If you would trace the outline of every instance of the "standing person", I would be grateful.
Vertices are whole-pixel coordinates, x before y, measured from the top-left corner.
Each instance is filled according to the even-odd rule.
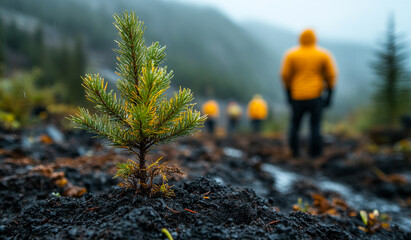
[[[227,106],[228,125],[228,131],[230,134],[234,133],[237,129],[239,121],[240,120],[242,115],[242,111],[241,107],[238,103],[234,101],[230,101]]]
[[[288,102],[292,109],[291,125],[290,130],[289,143],[294,157],[300,156],[299,133],[302,118],[307,112],[310,116],[310,131],[311,133],[309,153],[311,157],[317,157],[322,155],[322,139],[320,131],[321,116],[323,108],[330,106],[337,75],[335,66],[332,55],[326,50],[316,46],[316,38],[313,30],[308,29],[303,32],[300,37],[300,46],[292,49],[285,55],[281,72],[282,79],[287,95]],[[325,99],[321,99],[324,89],[327,93]]]
[[[268,111],[268,108],[266,103],[262,96],[258,94],[256,94],[249,103],[248,106],[247,114],[251,121],[251,126],[254,133],[260,133],[261,131],[261,126],[264,119],[266,119]]]
[[[212,134],[214,133],[214,131],[217,119],[219,115],[219,108],[218,103],[214,100],[207,100],[202,106],[202,110],[203,114],[206,114],[207,116],[206,124],[208,132]]]

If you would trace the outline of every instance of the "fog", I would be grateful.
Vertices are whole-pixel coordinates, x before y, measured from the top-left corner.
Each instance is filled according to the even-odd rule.
[[[309,27],[313,28],[317,31],[319,36],[333,40],[359,42],[371,44],[376,44],[377,41],[384,32],[387,20],[390,15],[394,15],[396,22],[398,31],[406,35],[410,42],[411,30],[408,25],[411,21],[411,16],[409,13],[411,9],[411,1],[403,0],[395,0],[391,1],[385,0],[350,0],[340,1],[318,0],[311,1],[301,0],[276,1],[268,0],[255,0],[255,1],[243,0],[167,0],[173,2],[177,1],[202,6],[207,6],[218,9],[232,19],[238,22],[251,21],[257,21],[278,27],[282,27],[295,32],[299,32],[303,29]]]

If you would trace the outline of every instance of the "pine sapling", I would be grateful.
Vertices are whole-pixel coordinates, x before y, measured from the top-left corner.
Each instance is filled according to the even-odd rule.
[[[115,51],[117,55],[117,74],[119,78],[115,84],[121,96],[116,95],[112,90],[107,92],[107,82],[97,74],[93,75],[89,74],[83,77],[83,86],[86,92],[87,99],[94,103],[99,114],[91,114],[88,109],[80,107],[77,115],[70,118],[79,127],[94,133],[99,137],[108,139],[111,145],[124,149],[136,155],[136,160],[129,159],[126,163],[118,163],[116,177],[123,178],[122,187],[135,189],[137,193],[145,195],[159,194],[166,197],[173,195],[173,191],[166,181],[170,173],[183,174],[179,168],[166,166],[166,162],[161,163],[161,158],[150,162],[147,158],[148,152],[157,145],[172,141],[179,137],[193,134],[198,128],[202,126],[206,118],[193,108],[193,96],[190,89],[181,89],[168,99],[165,92],[170,86],[170,82],[173,76],[172,72],[161,66],[165,58],[165,47],[160,46],[158,41],[146,47],[143,36],[144,32],[143,22],[139,21],[134,12],[125,11],[120,15],[114,15],[115,23],[120,40],[116,41],[119,47]],[[161,184],[154,184],[154,178],[159,176],[163,179]]]

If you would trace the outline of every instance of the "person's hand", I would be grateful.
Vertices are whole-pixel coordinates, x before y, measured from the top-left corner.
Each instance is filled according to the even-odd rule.
[[[291,96],[291,92],[290,89],[288,89],[286,90],[287,96],[287,102],[291,105],[293,102],[293,100]]]
[[[325,97],[323,107],[326,108],[330,107],[331,106],[331,102],[333,90],[332,89],[328,89],[328,92],[326,98]]]
[[[323,106],[325,108],[326,108],[330,107],[331,103],[331,101],[329,97],[327,96],[324,101]]]

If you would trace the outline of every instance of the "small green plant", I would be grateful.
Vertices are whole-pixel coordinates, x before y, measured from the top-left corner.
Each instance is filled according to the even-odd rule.
[[[390,216],[386,214],[382,214],[380,215],[378,210],[374,210],[372,213],[368,213],[364,210],[361,210],[360,213],[361,218],[365,226],[366,227],[360,226],[358,228],[365,232],[369,233],[373,233],[380,229],[389,229],[389,226],[388,221],[390,221]]]
[[[51,195],[55,197],[61,197],[60,193],[56,192],[52,192]]]
[[[147,159],[148,152],[157,145],[171,141],[180,136],[190,135],[203,125],[206,118],[193,108],[193,95],[189,89],[181,89],[170,98],[166,97],[166,91],[169,87],[173,76],[172,72],[168,72],[166,67],[160,67],[165,58],[165,47],[161,47],[158,42],[154,43],[147,47],[143,38],[144,30],[143,23],[139,21],[133,12],[125,12],[120,15],[115,15],[115,26],[118,30],[120,40],[116,41],[119,47],[116,51],[118,55],[117,73],[120,78],[116,83],[117,88],[121,96],[119,98],[112,90],[107,92],[107,83],[98,75],[86,75],[83,79],[83,85],[86,91],[86,98],[96,104],[96,109],[101,114],[91,114],[88,109],[79,107],[79,114],[70,117],[79,127],[93,132],[99,137],[108,139],[113,146],[125,149],[136,155],[136,161],[130,159],[125,163],[118,164],[116,177],[124,179],[122,186],[135,189],[137,193],[145,195],[159,194],[166,197],[174,195],[172,189],[166,182],[170,173],[182,174],[179,168],[166,166],[166,162],[161,163],[161,158],[151,162]],[[162,184],[158,185],[154,184],[154,178],[159,176],[162,178]]]
[[[309,208],[310,207],[308,202],[304,202],[304,205],[301,197],[299,197],[297,201],[297,202],[298,203],[293,205],[293,210],[295,211],[308,212]]]

